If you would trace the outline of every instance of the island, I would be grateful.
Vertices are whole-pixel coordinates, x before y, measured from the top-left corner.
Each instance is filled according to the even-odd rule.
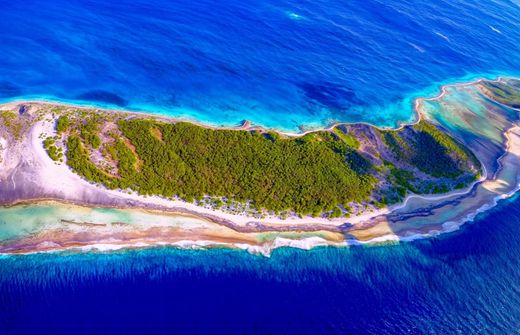
[[[332,124],[327,128],[306,131],[298,134],[263,128],[248,121],[234,128],[212,126],[150,114],[36,101],[11,102],[0,106],[0,203],[4,211],[46,206],[67,208],[47,224],[36,224],[28,231],[14,233],[0,241],[0,253],[22,253],[71,249],[131,248],[170,245],[182,247],[235,247],[267,255],[275,248],[282,246],[309,248],[320,245],[346,245],[409,240],[453,231],[482,211],[495,205],[497,200],[512,195],[519,187],[520,151],[520,130],[518,126],[520,102],[520,81],[513,77],[444,86],[437,97],[415,100],[416,121],[393,130],[367,124]]]

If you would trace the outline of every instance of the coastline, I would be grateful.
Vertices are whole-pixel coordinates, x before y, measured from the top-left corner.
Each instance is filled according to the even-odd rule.
[[[288,128],[281,124],[274,125],[257,120],[253,123],[262,129],[279,131],[280,133],[295,134],[324,130],[337,125],[347,124],[349,125],[364,124],[376,127],[380,129],[395,129],[407,124],[414,123],[417,115],[414,103],[419,99],[436,95],[444,86],[463,85],[482,80],[494,81],[503,78],[520,78],[520,73],[516,73],[500,71],[481,73],[472,73],[457,77],[452,77],[442,80],[433,82],[427,86],[418,89],[412,92],[407,92],[402,99],[387,106],[381,107],[387,109],[401,108],[409,109],[409,119],[405,121],[401,120],[393,126],[380,126],[369,122],[331,121],[323,120],[317,123],[306,123],[302,125]],[[152,106],[146,105],[132,105],[124,107],[99,101],[84,100],[61,98],[57,96],[41,94],[40,95],[30,94],[14,97],[0,99],[0,105],[15,104],[26,102],[33,102],[57,105],[72,106],[81,109],[95,109],[113,112],[122,112],[176,120],[217,129],[232,129],[241,126],[245,119],[239,119],[224,122],[206,119],[202,120],[196,111],[187,110],[179,110],[175,113]]]
[[[73,188],[68,196],[23,197],[9,201],[2,200],[4,208],[12,206],[53,201],[87,207],[100,207],[149,211],[162,215],[176,215],[196,217],[214,224],[217,230],[224,227],[244,236],[245,240],[256,239],[259,233],[269,233],[292,232],[298,234],[313,232],[326,232],[334,234],[332,240],[307,238],[286,240],[275,237],[263,245],[261,253],[258,244],[251,243],[248,250],[268,255],[273,248],[287,245],[309,247],[321,245],[345,245],[402,241],[435,235],[457,229],[465,222],[470,221],[480,212],[494,206],[498,200],[513,194],[518,190],[518,179],[511,181],[505,177],[507,188],[501,185],[500,174],[520,173],[513,168],[518,162],[513,158],[520,156],[520,129],[514,121],[510,129],[502,129],[503,143],[503,152],[497,160],[499,167],[493,171],[487,171],[486,162],[482,163],[484,171],[480,179],[474,182],[464,190],[456,190],[446,194],[425,196],[410,194],[399,204],[346,219],[311,218],[307,217],[282,219],[278,218],[255,219],[247,216],[230,214],[218,210],[205,208],[177,200],[172,201],[156,196],[146,197],[109,190],[103,190],[76,175],[66,166],[60,166],[51,161],[41,144],[39,138],[42,133],[51,133],[53,122],[31,129],[31,139],[29,146],[35,154],[34,159],[38,166],[48,168],[53,172],[45,174],[41,180],[62,182],[64,177],[70,178]],[[486,80],[480,79],[470,83],[443,85],[438,96],[430,98],[420,98],[415,101],[416,123],[426,116],[432,121],[432,115],[423,109],[427,102],[437,102],[443,99],[451,89],[473,88]],[[424,218],[423,211],[428,210],[435,215],[442,217],[445,213],[438,214],[438,206],[444,205],[448,211],[454,204],[464,202],[465,197],[469,208],[451,220],[419,226],[416,221]],[[62,106],[91,110],[93,108],[35,102],[13,103],[1,105],[0,109],[13,108],[20,105],[29,106]],[[260,130],[267,130],[244,121],[242,126],[229,128],[225,128],[196,124],[211,129]],[[110,111],[110,113],[123,113],[172,122],[172,118],[135,112],[119,111]],[[473,195],[481,193],[483,189],[495,190],[497,195],[493,198],[485,194],[480,195],[480,204]],[[246,248],[239,238],[228,244]],[[200,243],[183,243],[192,246],[202,243],[206,247],[213,244],[200,239]],[[296,134],[277,132],[287,136],[303,136],[311,131]],[[69,196],[79,190],[84,198],[76,198]],[[492,82],[506,81],[511,78],[500,77]],[[344,236],[344,242],[336,242],[337,235]],[[324,129],[330,129],[347,123],[339,123]],[[16,189],[15,179],[12,178],[12,189]],[[178,240],[172,244],[177,245],[182,240]],[[0,253],[2,253],[2,242],[0,242]],[[92,194],[85,197],[87,190]],[[54,192],[62,196],[64,192]],[[407,125],[401,124],[398,129]]]
[[[110,113],[121,113],[159,120],[165,120],[169,122],[184,122],[208,129],[223,130],[252,130],[273,131],[279,134],[294,137],[300,137],[310,133],[330,130],[336,127],[344,125],[365,125],[380,130],[397,130],[401,129],[405,126],[417,124],[421,120],[423,116],[418,110],[419,106],[422,101],[429,101],[442,98],[446,93],[446,89],[453,87],[461,87],[475,85],[484,81],[491,82],[499,82],[503,80],[515,79],[520,77],[504,75],[488,75],[495,79],[490,79],[480,76],[475,79],[468,81],[461,79],[451,82],[437,86],[437,95],[430,97],[420,97],[414,98],[411,118],[414,120],[407,122],[401,122],[395,127],[388,127],[375,125],[368,122],[335,122],[322,126],[303,131],[291,132],[275,127],[268,127],[261,124],[254,123],[250,120],[243,120],[234,125],[222,126],[204,122],[189,118],[170,116],[152,112],[154,111],[125,109],[120,107],[111,107],[95,103],[69,101],[49,98],[17,98],[0,101],[0,110],[6,107],[28,104],[38,104],[55,107],[72,107],[78,110],[91,110],[102,111]],[[476,76],[469,76],[470,79]],[[426,89],[421,92],[430,90]]]

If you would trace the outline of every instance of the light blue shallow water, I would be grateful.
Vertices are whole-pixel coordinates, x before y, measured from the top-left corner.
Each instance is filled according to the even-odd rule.
[[[520,201],[518,197],[503,203],[460,231],[440,237],[392,246],[339,248],[318,248],[310,251],[279,249],[269,258],[223,249],[194,251],[165,248],[126,252],[8,256],[0,257],[0,334],[7,334],[209,334],[510,334],[517,334],[520,325]]]
[[[36,0],[16,1],[0,0],[0,100],[39,98],[158,112],[216,124],[235,124],[246,118],[267,126],[297,130],[299,125],[320,126],[333,121],[363,121],[390,126],[410,118],[413,97],[435,93],[439,84],[501,74],[520,73],[520,8],[517,1],[417,1],[324,1],[156,1]],[[311,251],[279,249],[270,259],[230,250],[189,251],[166,248],[126,252],[71,254],[50,254],[0,257],[0,334],[188,333],[329,334],[515,334],[520,328],[520,200],[514,197],[459,232],[438,238],[393,246],[315,249]],[[0,218],[0,222],[18,220],[26,231],[34,228],[33,221],[23,220],[26,215],[48,215],[37,210]],[[9,237],[19,231],[1,231]]]
[[[390,126],[412,117],[412,98],[438,89],[438,84],[475,76],[520,73],[520,7],[516,1],[436,1],[426,0],[404,1],[359,0],[353,1],[250,1],[179,1],[121,0],[108,2],[92,0],[16,1],[0,0],[0,100],[33,97],[152,111],[217,124],[235,124],[246,118],[267,126],[297,130],[299,125],[319,126],[335,121],[363,121]]]

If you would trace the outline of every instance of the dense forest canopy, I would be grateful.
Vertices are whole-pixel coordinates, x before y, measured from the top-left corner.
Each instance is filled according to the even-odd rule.
[[[131,145],[118,138],[113,145],[119,169],[118,177],[109,176],[95,166],[89,160],[86,148],[92,143],[87,135],[82,142],[79,136],[69,136],[67,156],[69,164],[88,179],[100,182],[112,188],[132,188],[142,194],[157,194],[169,197],[177,195],[189,201],[206,195],[229,198],[241,202],[251,201],[255,207],[278,211],[290,209],[302,214],[315,213],[332,210],[338,204],[347,204],[353,201],[360,202],[368,198],[375,184],[375,178],[369,174],[370,163],[355,153],[354,149],[342,139],[327,132],[311,134],[300,138],[282,139],[274,133],[261,134],[256,132],[228,130],[217,131],[186,123],[170,124],[139,120],[120,120],[119,128]],[[360,171],[361,162],[365,170]]]
[[[66,146],[67,165],[87,179],[111,188],[132,189],[143,195],[159,195],[167,197],[179,197],[187,201],[199,200],[207,196],[213,197],[217,204],[239,202],[261,211],[292,211],[303,215],[327,213],[333,216],[339,216],[347,212],[351,204],[369,202],[383,204],[399,201],[407,192],[439,192],[454,188],[450,179],[457,179],[459,187],[474,179],[479,165],[469,153],[451,138],[430,124],[423,122],[399,131],[370,131],[381,139],[369,140],[368,134],[356,134],[356,128],[346,127],[314,132],[298,137],[287,137],[275,132],[254,130],[211,129],[184,122],[172,123],[143,118],[123,118],[107,121],[94,114],[86,117],[60,117],[57,122],[57,130]],[[417,174],[422,174],[433,181],[440,180],[441,184],[428,186],[428,190],[417,186],[421,181]],[[109,130],[102,130],[99,124],[110,124]],[[107,168],[105,162],[112,162],[114,169]],[[92,159],[102,154],[102,159]]]

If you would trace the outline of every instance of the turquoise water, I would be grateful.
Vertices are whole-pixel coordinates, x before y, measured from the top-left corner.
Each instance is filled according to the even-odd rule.
[[[520,73],[519,6],[513,0],[472,3],[465,1],[380,1],[376,0],[336,1],[202,1],[189,2],[181,1],[120,0],[108,2],[79,0],[67,1],[4,1],[0,2],[0,24],[2,51],[0,62],[0,101],[31,98],[46,99],[148,111],[220,125],[235,125],[245,119],[267,126],[297,131],[299,126],[322,126],[335,121],[364,121],[383,126],[392,126],[412,118],[412,102],[415,97],[437,91],[440,83],[465,80],[469,78]]]
[[[93,208],[81,207],[63,204],[43,203],[9,207],[0,207],[0,242],[7,240],[23,238],[43,231],[67,229],[75,229],[79,230],[84,229],[79,225],[67,225],[60,220],[64,220],[79,223],[85,222],[95,224],[116,223],[124,223],[129,226],[135,228],[145,228],[166,226],[170,228],[180,226],[187,227],[200,227],[209,225],[206,221],[194,218],[184,216],[166,215],[161,215],[143,211],[122,210],[109,208]]]
[[[339,248],[319,248],[309,251],[293,249],[277,249],[270,258],[225,249],[201,250],[180,250],[168,248],[102,253],[69,253],[0,257],[0,334],[42,333],[65,334],[119,333],[124,334],[165,333],[288,334],[345,334],[359,333],[367,334],[514,334],[520,326],[520,243],[520,199],[516,197],[502,203],[459,231],[442,237],[389,246]]]
[[[106,2],[95,0],[14,1],[0,0],[0,101],[8,101],[32,98],[152,112],[220,125],[234,125],[247,118],[260,125],[295,131],[303,127],[319,127],[335,121],[355,122],[362,121],[389,127],[413,118],[412,104],[415,97],[436,95],[441,84],[520,73],[520,7],[517,1],[382,1],[378,0],[334,1],[179,1],[121,0]],[[279,249],[269,258],[228,249],[192,250],[162,248],[104,253],[55,253],[0,257],[0,334],[169,334],[173,333],[278,334],[515,334],[520,330],[520,200],[515,196],[458,231],[441,237],[389,246],[314,249],[310,251]],[[12,238],[54,225],[52,217],[68,215],[66,209],[55,207],[33,207],[2,212],[0,216],[0,239]],[[100,219],[115,215],[109,210],[94,212]]]

